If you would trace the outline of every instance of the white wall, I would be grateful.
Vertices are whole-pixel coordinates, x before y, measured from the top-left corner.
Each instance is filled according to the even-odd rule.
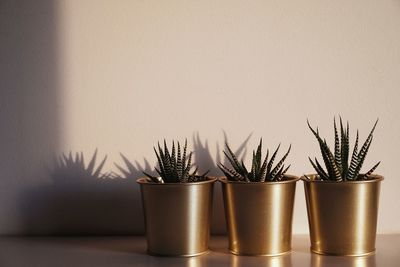
[[[319,155],[318,146],[306,126],[306,118],[319,127],[322,134],[332,141],[333,133],[333,117],[339,114],[350,122],[353,137],[357,128],[364,140],[377,117],[379,124],[364,168],[381,159],[382,163],[377,172],[385,176],[382,189],[379,228],[380,233],[400,232],[397,193],[400,189],[400,181],[396,175],[397,151],[400,147],[399,99],[400,67],[400,0],[298,1],[81,1],[59,1],[55,9],[58,20],[56,29],[58,106],[59,112],[59,147],[53,151],[84,151],[88,157],[98,147],[100,155],[109,154],[106,169],[116,171],[113,162],[122,163],[119,152],[142,165],[145,157],[153,166],[154,158],[152,147],[160,140],[183,140],[186,136],[191,144],[197,132],[203,145],[207,142],[214,160],[224,141],[223,130],[227,133],[231,146],[237,147],[252,133],[247,149],[252,150],[262,136],[266,146],[273,150],[281,141],[284,148],[292,144],[292,152],[288,160],[293,164],[289,172],[299,175],[313,171],[306,156]],[[126,224],[110,223],[95,231],[99,232],[121,228],[121,232],[141,232],[143,228],[137,187],[133,182],[135,207]],[[56,232],[61,229],[53,226],[51,221],[38,218],[30,228],[23,224],[0,223],[2,233],[35,232]],[[308,229],[302,184],[298,183],[294,224],[294,233],[306,233]],[[210,160],[205,152],[196,146],[202,169],[210,169],[217,174],[215,166],[206,166]],[[214,225],[217,232],[223,230],[222,209],[218,204]],[[51,183],[46,178],[38,178],[33,182],[39,185]],[[0,208],[1,213],[14,199],[11,195]],[[83,231],[93,226],[85,220],[85,224],[74,228]],[[25,185],[21,183],[12,187],[13,192],[20,192]],[[33,207],[30,212],[35,216],[38,207]],[[21,218],[15,215],[13,222],[20,222]]]

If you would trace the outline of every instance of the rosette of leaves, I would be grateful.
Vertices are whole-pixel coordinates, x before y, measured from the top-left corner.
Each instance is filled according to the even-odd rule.
[[[268,149],[264,160],[262,157],[262,139],[260,139],[260,142],[256,150],[257,151],[253,151],[252,159],[252,163],[250,171],[246,168],[243,160],[239,162],[236,155],[232,151],[226,142],[226,151],[223,151],[225,155],[232,167],[232,168],[227,167],[221,163],[218,164],[218,166],[223,173],[224,173],[228,180],[232,181],[251,182],[269,182],[280,181],[284,179],[284,176],[290,166],[285,167],[284,163],[291,149],[291,144],[288,150],[278,163],[274,166],[273,164],[277,154],[280,147],[280,143],[269,160],[269,151]]]
[[[207,176],[208,171],[201,175],[197,175],[198,168],[196,166],[195,171],[191,172],[192,167],[192,151],[187,155],[187,140],[185,140],[185,143],[182,149],[180,144],[181,143],[177,142],[177,147],[175,147],[175,141],[172,142],[172,148],[170,153],[165,141],[164,139],[164,148],[161,147],[160,143],[158,143],[158,149],[154,148],[155,153],[157,157],[158,163],[158,168],[154,168],[159,175],[159,177],[151,175],[145,172],[143,172],[148,178],[149,181],[157,183],[186,183],[203,181],[207,180],[206,174]]]
[[[359,133],[357,129],[356,139],[351,156],[350,158],[349,137],[349,122],[345,128],[340,117],[340,138],[338,131],[335,118],[334,119],[334,132],[335,148],[333,154],[328,146],[326,140],[321,138],[319,134],[318,129],[314,130],[307,119],[307,123],[309,128],[318,141],[321,153],[326,169],[325,171],[316,157],[314,161],[309,157],[309,160],[318,174],[316,178],[320,180],[343,181],[365,180],[369,179],[369,176],[373,173],[380,163],[381,162],[376,163],[369,171],[364,174],[359,174],[373,139],[373,133],[376,127],[378,120],[375,123],[366,140],[359,150]],[[307,175],[306,178],[311,179]]]

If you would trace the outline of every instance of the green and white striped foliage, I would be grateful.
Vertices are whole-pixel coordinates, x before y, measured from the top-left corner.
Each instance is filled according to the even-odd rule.
[[[256,151],[253,151],[252,164],[250,172],[246,167],[243,161],[239,162],[236,155],[232,151],[226,142],[226,151],[223,151],[225,155],[232,167],[232,168],[227,167],[221,163],[218,164],[218,166],[223,173],[224,173],[228,180],[232,181],[251,182],[268,182],[281,181],[286,173],[290,166],[285,167],[284,163],[290,151],[291,145],[285,155],[282,158],[276,165],[274,168],[273,164],[276,156],[281,145],[278,146],[272,155],[270,160],[268,160],[269,155],[269,151],[268,149],[265,157],[262,162],[262,140],[261,138],[258,146]]]
[[[360,149],[358,149],[359,143],[359,134],[357,129],[356,139],[351,158],[349,163],[350,150],[349,145],[349,122],[344,126],[341,117],[340,120],[340,138],[338,131],[335,117],[334,120],[334,129],[335,149],[333,154],[327,144],[326,140],[321,138],[319,134],[318,129],[314,130],[307,119],[307,124],[311,131],[318,141],[321,153],[326,169],[326,170],[322,167],[319,161],[315,157],[314,162],[309,156],[309,160],[316,171],[318,175],[317,179],[323,180],[344,181],[365,180],[369,179],[369,176],[373,173],[380,163],[375,164],[369,171],[362,175],[360,175],[360,171],[373,139],[373,133],[376,127],[378,120],[375,123],[366,140]],[[311,179],[307,176],[308,179]]]

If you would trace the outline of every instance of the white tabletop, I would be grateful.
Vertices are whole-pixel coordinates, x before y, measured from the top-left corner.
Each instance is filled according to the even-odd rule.
[[[141,236],[115,237],[0,237],[0,267],[26,266],[33,267],[38,266],[42,267],[75,266],[95,267],[108,266],[116,267],[121,266],[155,266],[159,267],[178,266],[196,267],[209,266],[269,266],[273,267],[294,266],[316,266],[321,267],[336,266],[345,267],[349,266],[360,267],[380,266],[389,267],[400,266],[400,234],[397,235],[378,235],[377,240],[377,251],[374,255],[362,257],[339,257],[315,255],[309,252],[309,240],[307,235],[297,235],[293,237],[293,251],[286,255],[274,257],[262,257],[234,256],[227,251],[227,238],[223,236],[212,236],[210,246],[211,250],[209,254],[197,257],[185,258],[155,257],[146,254],[146,247],[145,238]]]

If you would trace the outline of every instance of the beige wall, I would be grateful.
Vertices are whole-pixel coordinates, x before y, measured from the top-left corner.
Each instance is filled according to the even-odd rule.
[[[232,146],[237,147],[252,133],[248,146],[250,151],[262,136],[265,145],[272,149],[281,141],[285,149],[291,142],[293,149],[288,161],[292,163],[290,173],[299,175],[313,171],[306,157],[319,155],[316,143],[306,126],[306,117],[331,141],[333,136],[332,122],[334,116],[339,114],[350,121],[352,138],[358,128],[364,140],[376,117],[380,119],[374,141],[365,164],[367,168],[380,159],[382,163],[377,172],[385,175],[381,197],[379,232],[384,233],[400,232],[398,193],[400,189],[400,180],[397,174],[397,151],[400,147],[399,103],[400,99],[400,0],[298,1],[103,1],[79,0],[75,1],[59,1],[57,7],[57,57],[60,121],[60,151],[82,150],[89,155],[98,147],[100,154],[108,154],[107,170],[116,171],[113,162],[121,163],[120,152],[143,165],[143,158],[154,164],[152,147],[159,140],[183,140],[186,136],[193,144],[193,136],[198,133],[202,144],[208,142],[210,154],[215,159],[223,144],[225,130]],[[308,233],[303,187],[299,182],[297,193],[294,226],[294,233]],[[215,166],[207,166],[208,156],[196,146],[202,168],[215,170]],[[218,231],[223,229],[222,212],[219,204],[214,225]],[[137,219],[136,231],[142,231],[141,217]]]

